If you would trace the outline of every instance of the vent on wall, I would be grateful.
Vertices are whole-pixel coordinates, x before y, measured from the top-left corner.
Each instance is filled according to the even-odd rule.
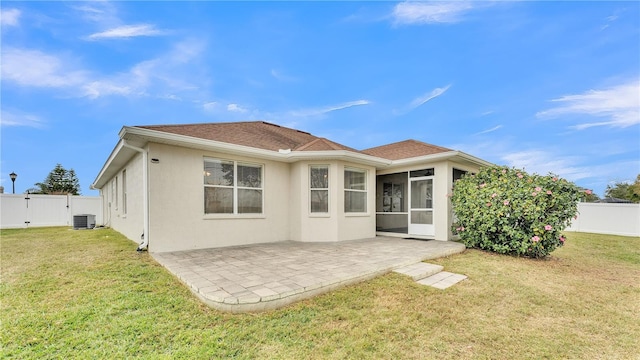
[[[95,228],[95,215],[89,214],[84,214],[80,215],[74,215],[73,218],[73,226],[74,230],[77,229],[91,229]]]

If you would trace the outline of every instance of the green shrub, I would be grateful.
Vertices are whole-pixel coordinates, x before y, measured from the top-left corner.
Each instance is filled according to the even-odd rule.
[[[497,166],[482,169],[478,174],[466,176],[455,183],[451,200],[457,220],[453,227],[454,234],[458,234],[466,246],[506,254],[536,258],[545,257],[558,247],[564,244],[565,238],[560,232],[570,225],[571,220],[577,213],[577,203],[581,194],[577,186],[552,174],[545,176],[535,174],[530,175],[521,170]]]

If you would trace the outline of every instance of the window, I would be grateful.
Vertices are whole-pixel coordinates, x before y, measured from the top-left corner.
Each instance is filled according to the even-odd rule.
[[[118,178],[116,175],[114,182],[114,190],[115,206],[116,211],[118,208]]]
[[[205,213],[210,214],[262,214],[263,202],[262,173],[262,166],[239,163],[234,161],[217,159],[204,159],[204,189]]]
[[[123,214],[127,214],[127,191],[126,172],[126,168],[122,173],[122,191],[123,195],[122,210]]]
[[[454,168],[453,169],[452,178],[454,183],[458,180],[462,178],[463,176],[467,174],[467,171],[461,170]]]
[[[391,182],[387,183],[383,183],[383,203],[382,212],[402,212],[407,210],[403,207],[404,197],[404,183],[394,183]]]
[[[411,178],[418,177],[433,176],[434,174],[434,169],[432,168],[428,169],[426,169],[410,171],[410,176]]]
[[[111,182],[111,200],[109,204],[109,207],[111,207],[111,204],[114,204],[115,207],[116,185],[116,180],[114,179],[115,180]]]
[[[315,165],[310,167],[310,207],[311,213],[329,213],[329,177],[328,179],[329,171],[328,166],[321,165],[316,167]]]
[[[367,212],[367,188],[366,184],[367,180],[367,174],[365,170],[347,168],[344,172],[344,188],[345,192],[344,211],[347,213]]]

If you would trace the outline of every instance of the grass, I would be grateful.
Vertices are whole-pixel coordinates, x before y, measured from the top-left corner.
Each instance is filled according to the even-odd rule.
[[[402,275],[391,274],[291,305],[283,309],[257,314],[227,314],[206,307],[146,253],[135,253],[135,245],[113,230],[74,231],[67,228],[36,228],[25,230],[1,230],[1,357],[27,359],[68,358],[236,358],[333,359],[356,358],[394,359],[515,359],[565,358],[574,359],[638,359],[640,330],[640,238],[576,233],[569,233],[567,244],[544,261],[495,255],[474,250],[432,262],[446,266],[444,270],[469,275],[468,279],[444,291],[419,285]]]

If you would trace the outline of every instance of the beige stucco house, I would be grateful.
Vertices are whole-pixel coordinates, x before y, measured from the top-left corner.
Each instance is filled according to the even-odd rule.
[[[245,122],[123,127],[119,134],[120,139],[92,185],[103,199],[104,222],[134,241],[144,236],[141,246],[155,252],[174,251],[290,240],[308,242],[330,242],[373,237],[378,235],[444,240],[453,239],[450,230],[453,216],[448,196],[454,180],[468,172],[475,172],[490,163],[465,153],[413,140],[409,140],[364,150],[357,150],[305,132],[259,121]]]

